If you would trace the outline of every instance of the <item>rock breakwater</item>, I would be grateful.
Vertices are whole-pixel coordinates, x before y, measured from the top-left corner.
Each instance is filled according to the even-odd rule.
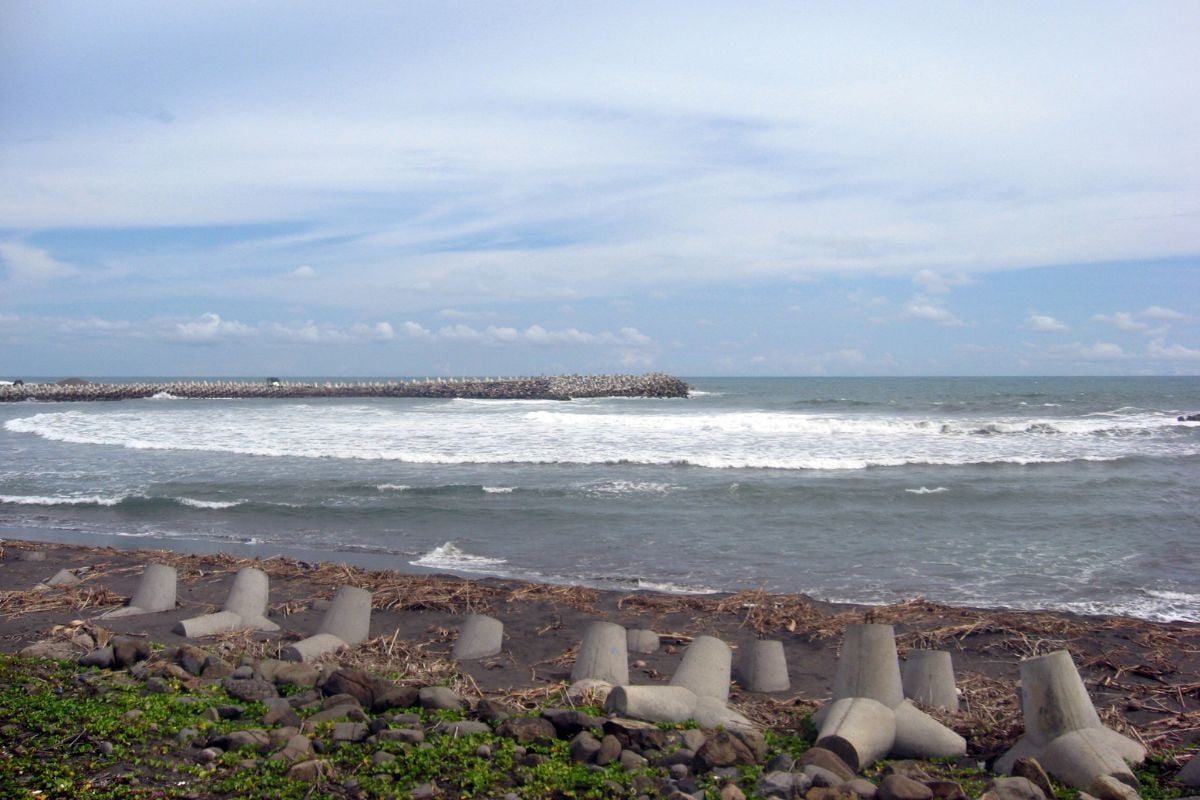
[[[640,375],[577,375],[504,378],[436,379],[360,382],[224,381],[188,381],[125,383],[53,383],[0,385],[0,402],[39,401],[110,401],[162,397],[194,399],[238,398],[348,398],[387,397],[489,399],[569,400],[574,398],[619,397],[672,398],[687,397],[689,388],[683,380],[661,373]]]

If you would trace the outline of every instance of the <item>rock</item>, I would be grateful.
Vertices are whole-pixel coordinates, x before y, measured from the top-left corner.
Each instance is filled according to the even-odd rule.
[[[216,747],[226,751],[231,751],[252,748],[256,750],[266,750],[270,745],[270,739],[265,731],[257,729],[235,731],[211,738],[208,742],[209,746]]]
[[[1046,772],[1038,760],[1032,757],[1026,757],[1015,760],[1012,769],[1012,776],[1025,778],[1038,787],[1047,798],[1053,798],[1055,794],[1053,787]]]
[[[703,731],[698,729],[684,729],[678,732],[684,747],[693,751],[699,751],[705,742],[707,737]]]
[[[162,678],[157,676],[150,676],[145,683],[145,688],[147,693],[154,694],[170,693],[174,691],[173,687]]]
[[[878,787],[870,781],[863,778],[856,778],[843,784],[843,788],[852,792],[864,800],[872,800],[878,796]]]
[[[79,653],[78,648],[67,640],[57,639],[59,640],[45,640],[30,645],[22,649],[18,653],[21,657],[32,658],[42,658],[58,660],[68,660],[75,659]]]
[[[506,720],[500,724],[496,731],[498,735],[513,739],[520,744],[528,744],[536,742],[549,743],[557,737],[555,726],[548,720],[541,717],[515,717]]]
[[[1088,789],[1088,793],[1100,800],[1139,800],[1139,795],[1132,787],[1109,775],[1103,775],[1096,778]]]
[[[231,675],[225,677],[232,677],[241,680],[256,677],[255,670],[249,665],[241,665],[233,669]]]
[[[949,780],[939,780],[935,779],[924,783],[930,788],[933,793],[935,800],[970,800],[962,786],[956,782]]]
[[[432,783],[423,783],[410,790],[409,797],[413,800],[433,800],[438,796],[439,792],[437,786]]]
[[[295,762],[308,757],[313,753],[312,742],[308,737],[302,734],[295,734],[288,738],[284,747],[270,757],[275,760],[283,760]]]
[[[1041,789],[1029,780],[1021,777],[1000,777],[995,779],[988,785],[986,793],[990,793],[996,800],[1047,800]]]
[[[374,678],[363,670],[355,668],[341,667],[331,673],[321,689],[327,695],[348,694],[356,698],[363,708],[372,708],[374,701]]]
[[[310,782],[315,782],[331,772],[330,764],[322,759],[313,759],[296,763],[287,771],[287,777],[294,780]]]
[[[878,787],[878,800],[930,800],[933,796],[932,790],[926,785],[904,775],[898,774],[892,774],[885,777]]]
[[[207,680],[218,680],[224,678],[235,676],[236,671],[232,664],[216,656],[209,656],[205,661],[200,676]],[[253,676],[252,670],[248,678]]]
[[[804,795],[805,800],[857,800],[857,796],[843,786],[837,787],[822,787],[814,786],[806,791]]]
[[[212,747],[205,747],[196,752],[193,757],[196,762],[202,764],[206,764],[214,762],[221,757],[222,753],[220,749]]]
[[[464,720],[462,721],[444,721],[436,723],[431,729],[435,732],[460,737],[484,733],[490,733],[491,729],[486,723],[470,720]]]
[[[372,763],[376,765],[380,765],[395,761],[396,757],[392,754],[385,751],[378,751],[373,753],[371,759]]]
[[[572,709],[564,709],[557,708],[543,710],[541,715],[553,725],[558,737],[568,739],[585,730],[598,734],[602,731],[604,720]]]
[[[620,740],[616,736],[610,735],[605,735],[600,741],[600,748],[595,755],[594,759],[594,763],[600,766],[606,766],[619,758],[622,748]]]
[[[231,677],[223,680],[222,684],[226,692],[233,697],[246,702],[257,702],[272,697],[277,697],[278,694],[273,684],[259,678],[237,679]]]
[[[80,578],[72,571],[65,569],[61,569],[53,576],[44,582],[46,586],[54,587],[63,586],[72,586],[80,583]]]
[[[580,763],[592,763],[601,748],[601,742],[589,732],[583,731],[576,735],[569,743],[569,751],[573,762]]]
[[[757,792],[765,797],[792,798],[795,782],[795,777],[791,772],[778,770],[766,773],[759,781],[757,787]]]
[[[425,741],[425,734],[424,730],[417,728],[402,728],[398,729],[388,729],[380,731],[376,735],[380,741],[392,741],[413,744],[418,744]]]
[[[79,658],[78,662],[81,666],[88,667],[96,667],[104,669],[110,669],[116,664],[112,646],[108,646],[90,651]]]
[[[836,773],[830,770],[812,764],[804,766],[800,774],[807,776],[811,782],[813,786],[824,788],[838,788],[847,782]]]
[[[308,664],[303,663],[285,662],[274,671],[273,682],[279,687],[293,687],[302,689],[315,686],[320,673],[315,668]]]
[[[716,767],[751,765],[758,763],[755,752],[747,745],[743,738],[730,731],[718,730],[709,735],[700,750],[696,752],[695,763],[699,769],[706,771]]]
[[[391,682],[386,682],[387,686],[377,682],[374,688],[374,697],[371,710],[376,713],[380,713],[398,708],[413,708],[419,705],[419,691],[416,687],[399,685]]]
[[[114,663],[117,667],[126,668],[130,667],[149,658],[150,654],[150,648],[148,642],[140,638],[121,636],[116,636],[109,641],[113,652]]]
[[[200,676],[203,670],[209,654],[201,648],[186,643],[179,646],[174,655],[174,662],[180,666],[193,676]]]
[[[796,762],[796,767],[801,769],[811,764],[830,771],[845,781],[853,780],[857,774],[833,752],[821,747],[813,747],[806,750]]]
[[[1176,777],[1176,781],[1187,787],[1195,787],[1200,786],[1200,755],[1192,757],[1188,763],[1180,770]]]
[[[270,708],[263,716],[263,724],[269,726],[286,726],[299,727],[302,723],[301,719],[291,707],[285,703],[280,707]]]
[[[735,783],[729,783],[722,787],[719,793],[720,800],[746,800],[745,795]]]
[[[446,687],[436,686],[431,686],[419,689],[418,700],[421,708],[428,710],[462,710],[467,706],[464,699]]]
[[[331,739],[336,742],[360,742],[366,739],[369,733],[366,725],[359,722],[334,723]]]
[[[648,764],[647,759],[631,750],[626,749],[621,752],[618,760],[622,768],[628,772],[636,771],[645,768]]]

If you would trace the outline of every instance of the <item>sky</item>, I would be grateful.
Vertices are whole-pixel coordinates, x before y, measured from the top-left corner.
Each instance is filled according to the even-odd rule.
[[[1200,2],[1174,2],[570,2],[77,2],[0,0],[0,376],[447,376],[664,371],[682,375],[947,375],[1200,374]]]

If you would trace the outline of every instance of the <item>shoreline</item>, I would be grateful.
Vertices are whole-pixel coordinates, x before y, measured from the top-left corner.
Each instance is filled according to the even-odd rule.
[[[491,578],[469,579],[446,575],[420,575],[285,558],[241,559],[225,554],[193,554],[147,549],[129,550],[9,539],[0,543],[0,652],[15,653],[56,627],[91,619],[127,600],[146,563],[169,562],[180,572],[176,610],[96,622],[116,632],[171,646],[189,641],[170,630],[176,621],[215,609],[222,603],[234,570],[253,564],[270,575],[269,609],[281,632],[240,637],[240,646],[269,653],[316,630],[323,613],[312,605],[346,584],[373,592],[372,639],[340,657],[379,668],[397,668],[390,659],[398,642],[405,644],[406,666],[436,664],[470,695],[531,701],[552,697],[564,689],[585,626],[598,619],[660,632],[665,648],[639,658],[630,676],[633,684],[659,684],[675,671],[682,649],[696,635],[715,635],[735,647],[759,637],[783,640],[792,684],[789,691],[764,695],[735,688],[731,703],[755,721],[779,730],[796,729],[806,714],[830,697],[842,631],[853,622],[878,622],[894,624],[901,658],[912,648],[950,649],[965,702],[962,710],[943,719],[966,737],[977,755],[992,757],[1014,741],[1022,728],[1016,685],[1020,658],[1064,648],[1070,652],[1105,723],[1137,736],[1159,752],[1200,739],[1200,624],[1160,623],[1126,617],[951,607],[918,599],[881,607],[828,604],[804,596],[747,592],[712,595],[676,595],[650,591],[623,592]],[[447,659],[459,626],[467,613],[489,613],[505,623],[505,651],[494,660],[455,665]],[[62,569],[74,570],[81,582],[70,588],[34,592],[34,586]],[[44,561],[23,560],[30,551],[42,552]]]

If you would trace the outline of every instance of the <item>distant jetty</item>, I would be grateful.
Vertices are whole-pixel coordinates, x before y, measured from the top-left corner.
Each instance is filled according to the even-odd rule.
[[[660,373],[641,375],[577,375],[504,378],[436,379],[360,382],[333,382],[311,383],[269,379],[262,381],[181,381],[148,383],[94,383],[71,380],[57,383],[17,384],[0,385],[0,402],[39,401],[110,401],[155,398],[207,399],[228,398],[366,398],[370,397],[559,400],[605,397],[679,398],[688,396],[689,386],[680,379]]]

